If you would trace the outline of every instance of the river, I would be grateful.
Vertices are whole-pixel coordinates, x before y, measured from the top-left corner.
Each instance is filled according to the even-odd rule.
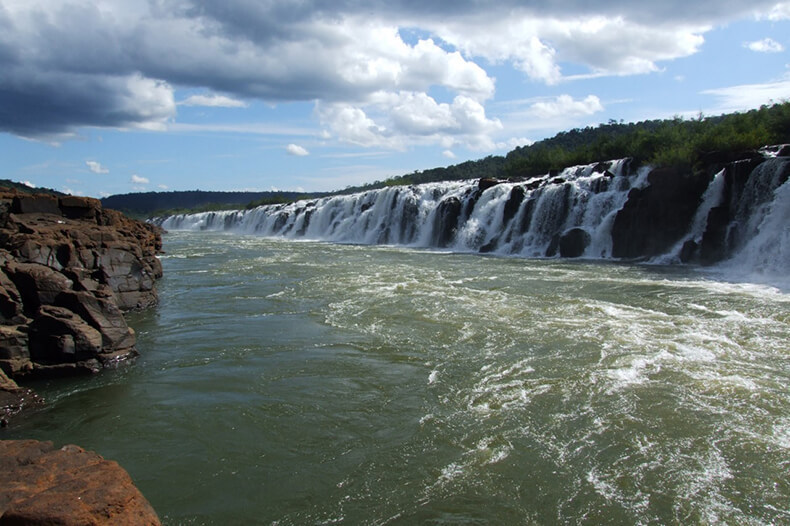
[[[333,244],[207,232],[173,232],[166,235],[159,308],[129,316],[142,355],[136,363],[89,377],[34,384],[48,402],[45,408],[15,419],[2,438],[35,438],[82,445],[122,464],[167,524],[739,524],[790,524],[790,294],[770,286],[728,282],[700,268],[476,255],[394,247]]]

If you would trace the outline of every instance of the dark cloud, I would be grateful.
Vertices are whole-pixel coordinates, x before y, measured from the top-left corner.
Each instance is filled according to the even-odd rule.
[[[158,127],[174,115],[174,104],[170,90],[160,82],[135,76],[129,77],[114,77],[41,72],[10,68],[0,79],[0,130],[26,137],[55,137],[67,133],[79,126],[126,127]]]
[[[109,0],[96,4],[87,1],[29,0],[0,6],[0,131],[31,137],[69,133],[81,126],[158,127],[176,115],[172,87],[197,87],[237,97],[271,100],[315,100],[363,104],[373,93],[404,91],[425,92],[437,85],[481,100],[491,96],[493,82],[469,57],[480,57],[510,63],[535,80],[555,83],[561,76],[558,60],[575,62],[597,74],[634,74],[656,70],[655,61],[693,54],[701,40],[695,30],[773,8],[774,1],[637,2],[622,0],[562,0],[551,2],[505,0],[497,3],[479,0],[341,0],[269,1],[247,0]],[[561,23],[594,16],[623,19],[622,32],[637,44],[626,44],[612,35],[587,41],[582,33],[567,32]],[[409,46],[387,31],[393,27],[418,28],[443,45],[449,43],[465,53],[464,59],[437,45]],[[532,40],[513,42],[519,21],[534,22]],[[551,24],[558,25],[555,33],[538,34]]]

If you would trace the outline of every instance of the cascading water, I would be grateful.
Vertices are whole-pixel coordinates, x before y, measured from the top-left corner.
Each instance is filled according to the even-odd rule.
[[[634,174],[626,173],[627,159],[568,168],[553,177],[547,175],[518,183],[501,183],[482,190],[475,181],[445,182],[406,187],[395,187],[351,195],[330,197],[314,201],[302,201],[286,205],[269,205],[246,211],[229,211],[170,216],[161,225],[169,230],[212,230],[349,243],[398,245],[447,248],[459,251],[479,251],[539,257],[545,256],[558,237],[570,229],[580,228],[589,234],[591,240],[586,257],[608,257],[611,250],[609,235],[613,216],[626,200],[630,189],[644,185],[646,169]]]
[[[651,187],[649,166],[630,172],[628,159],[567,168],[561,172],[517,182],[479,181],[444,182],[384,189],[282,205],[268,205],[245,211],[212,212],[168,217],[161,222],[165,229],[227,231],[293,239],[300,238],[342,243],[396,245],[534,257],[564,257],[611,258],[613,253],[613,224],[629,199],[645,198]],[[728,259],[761,271],[785,273],[790,269],[787,226],[790,162],[787,157],[768,156],[743,178],[729,173],[726,167],[704,182],[686,226],[662,253],[643,255],[657,264],[699,260],[710,263]],[[712,236],[714,221],[725,222],[718,241]],[[675,206],[671,201],[657,205],[664,208]],[[699,256],[700,249],[717,256]],[[717,243],[721,245],[719,253],[710,248]]]

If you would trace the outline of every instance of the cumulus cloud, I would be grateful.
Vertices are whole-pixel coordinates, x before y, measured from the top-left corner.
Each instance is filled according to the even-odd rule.
[[[564,0],[543,3],[506,0],[494,3],[464,0],[451,3],[403,0],[339,1],[328,3],[324,0],[250,2],[246,0],[73,1],[31,0],[2,3],[0,12],[0,131],[33,138],[64,137],[83,127],[166,129],[178,115],[173,86],[205,90],[214,94],[190,96],[178,103],[183,106],[244,107],[244,100],[285,101],[317,101],[316,114],[333,137],[357,144],[398,147],[422,137],[432,141],[483,145],[502,126],[485,115],[484,106],[495,95],[496,81],[482,66],[503,64],[518,69],[530,81],[551,84],[592,76],[645,74],[661,70],[663,62],[697,53],[704,41],[704,34],[718,24],[754,15],[776,20],[790,18],[790,3],[771,0],[715,0],[638,3],[624,0]],[[406,41],[401,34],[406,27],[422,37]]]
[[[784,46],[778,42],[770,38],[764,38],[764,39],[756,41],[744,43],[744,47],[756,52],[767,53],[778,53],[784,51]]]
[[[30,188],[34,188],[37,186],[30,181],[26,180],[23,181],[20,181],[20,183]]]
[[[98,174],[105,174],[109,173],[109,169],[108,169],[96,161],[89,160],[84,162],[91,172]]]
[[[483,104],[469,96],[458,95],[449,103],[441,103],[425,93],[416,92],[380,93],[373,94],[367,103],[359,106],[339,103],[320,105],[317,112],[322,123],[329,127],[333,136],[343,141],[363,146],[384,146],[401,150],[411,144],[436,143],[448,148],[454,144],[460,144],[477,149],[488,149],[485,145],[490,140],[487,136],[502,129],[502,123],[497,119],[488,119]]]
[[[289,155],[296,156],[309,156],[309,151],[303,147],[292,143],[286,146],[286,150]]]
[[[134,184],[142,185],[149,184],[150,182],[148,178],[142,177],[136,174],[133,174],[130,179],[130,182]]]
[[[449,159],[455,159],[456,157],[455,153],[450,150],[444,150],[442,153],[443,156]]]
[[[178,103],[179,105],[190,106],[220,107],[231,108],[243,108],[248,106],[247,102],[220,95],[214,94],[212,95],[193,95]]]

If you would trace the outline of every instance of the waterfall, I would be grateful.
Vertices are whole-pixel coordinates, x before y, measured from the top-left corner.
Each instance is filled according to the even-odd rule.
[[[707,228],[708,218],[712,209],[721,205],[726,184],[724,168],[714,175],[713,181],[709,184],[702,197],[702,201],[695,214],[688,233],[680,240],[675,245],[672,250],[666,254],[652,258],[651,262],[658,264],[673,264],[682,262],[685,258],[684,254],[684,248],[691,246],[698,246],[702,241],[703,236]]]
[[[503,182],[481,190],[476,181],[441,182],[405,187],[394,187],[360,193],[281,205],[268,205],[245,211],[226,211],[170,216],[161,223],[168,230],[198,230],[221,231],[347,243],[403,245],[407,246],[448,248],[458,251],[480,251],[538,257],[555,255],[559,237],[571,229],[582,229],[589,237],[583,255],[590,257],[607,257],[612,249],[609,234],[613,216],[626,200],[630,189],[644,185],[646,169],[634,174],[627,174],[627,159],[567,168],[560,173],[535,178],[522,182]]]
[[[534,257],[612,258],[613,249],[613,224],[627,202],[634,199],[629,214],[667,233],[662,224],[654,224],[645,210],[660,209],[659,219],[674,218],[665,208],[679,206],[671,193],[675,184],[664,182],[660,190],[650,193],[654,180],[649,166],[631,172],[628,159],[572,167],[522,181],[455,181],[396,187],[279,205],[268,205],[245,211],[229,211],[170,216],[160,223],[168,230],[208,230],[357,244],[381,244]],[[790,247],[788,224],[790,197],[787,180],[790,169],[790,158],[768,156],[754,168],[724,168],[711,177],[703,174],[677,175],[698,182],[675,191],[693,206],[676,235],[659,256],[648,254],[652,262],[671,263],[681,261],[715,263],[727,258],[739,264],[788,272]],[[700,189],[696,197],[687,195],[690,188]],[[645,235],[635,227],[634,236]],[[661,204],[648,201],[661,198]]]
[[[790,290],[790,179],[787,174],[790,170],[790,158],[764,162],[754,170],[747,181],[741,198],[737,204],[735,217],[728,227],[728,239],[731,257],[719,265],[720,269],[737,279],[771,283],[785,290]]]

